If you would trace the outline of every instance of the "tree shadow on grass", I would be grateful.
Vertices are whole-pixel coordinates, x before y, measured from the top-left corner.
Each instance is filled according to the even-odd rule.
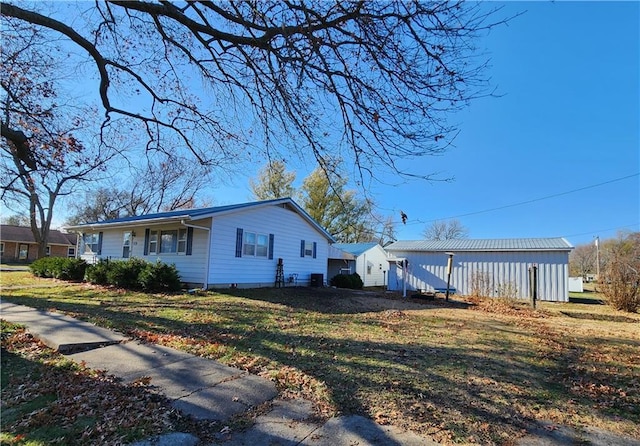
[[[446,440],[450,434],[457,441],[471,440],[486,444],[507,442],[521,434],[544,411],[562,411],[569,406],[604,417],[620,415],[619,406],[594,408],[588,395],[576,395],[570,387],[573,366],[579,357],[579,349],[546,348],[544,343],[537,343],[535,329],[526,330],[501,320],[467,320],[454,330],[448,326],[454,319],[437,322],[424,313],[419,320],[403,314],[389,315],[381,308],[373,309],[365,303],[352,301],[345,307],[340,306],[350,297],[325,295],[325,301],[312,300],[319,294],[262,294],[260,298],[248,293],[233,292],[226,295],[245,299],[196,298],[179,305],[180,309],[192,311],[191,319],[171,319],[158,313],[135,311],[135,307],[49,302],[44,298],[21,299],[21,304],[51,306],[88,318],[112,321],[114,328],[125,331],[144,326],[146,330],[158,333],[170,333],[194,339],[190,351],[199,355],[199,348],[211,344],[224,344],[233,354],[224,362],[244,368],[247,357],[265,358],[253,372],[296,370],[313,380],[279,377],[280,390],[314,397],[317,404],[328,404],[341,414],[357,414]],[[343,335],[349,324],[354,324],[352,337]],[[208,314],[216,315],[217,319],[197,321]],[[176,302],[172,299],[168,307],[174,311]],[[367,328],[378,331],[367,335]]]

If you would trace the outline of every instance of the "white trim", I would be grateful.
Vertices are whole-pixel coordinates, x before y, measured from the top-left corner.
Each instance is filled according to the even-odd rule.
[[[185,220],[181,220],[181,224],[186,227],[190,227],[196,229],[206,230],[208,234],[206,248],[206,255],[205,270],[203,284],[203,290],[208,290],[208,284],[210,265],[211,260],[210,256],[211,234],[211,228],[209,227],[199,226],[185,223]],[[213,218],[212,220],[212,226],[213,224]]]

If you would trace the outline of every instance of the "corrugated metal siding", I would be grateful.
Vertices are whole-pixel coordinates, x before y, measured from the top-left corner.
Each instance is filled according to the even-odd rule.
[[[474,277],[481,275],[488,279],[488,286],[493,296],[513,293],[514,297],[529,298],[528,268],[535,264],[538,268],[538,295],[541,300],[556,301],[568,301],[568,252],[533,251],[529,252],[467,252],[459,253],[454,256],[454,265],[451,277],[451,286],[456,288],[459,294],[468,295],[472,293]],[[430,290],[447,287],[447,255],[440,253],[427,253],[394,251],[394,256],[407,258],[409,262],[407,288],[411,290]],[[390,263],[389,289],[402,290],[402,269]]]

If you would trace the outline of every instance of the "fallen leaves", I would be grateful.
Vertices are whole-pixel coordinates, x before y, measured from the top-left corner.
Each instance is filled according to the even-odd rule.
[[[83,365],[74,363],[57,354],[36,340],[22,329],[12,329],[11,334],[3,337],[2,345],[3,351],[2,366],[19,373],[8,373],[9,381],[2,389],[2,409],[18,415],[2,418],[2,431],[13,435],[13,442],[19,442],[33,439],[34,431],[39,436],[34,439],[50,444],[79,445],[83,444],[104,445],[124,444],[141,435],[147,436],[175,429],[181,418],[180,414],[172,408],[166,399],[146,391],[144,385],[151,380],[144,378],[131,385],[120,384],[116,378],[100,371],[86,369]],[[34,409],[25,411],[28,406]]]

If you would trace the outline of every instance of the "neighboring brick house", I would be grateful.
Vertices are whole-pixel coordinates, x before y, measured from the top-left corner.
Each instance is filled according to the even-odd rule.
[[[30,227],[17,226],[11,225],[0,225],[0,261],[3,263],[15,263],[13,262],[28,263],[38,259],[38,246],[36,243]],[[47,256],[58,257],[76,257],[76,243],[77,235],[65,233],[57,230],[50,230],[49,235],[49,242],[47,246]]]

